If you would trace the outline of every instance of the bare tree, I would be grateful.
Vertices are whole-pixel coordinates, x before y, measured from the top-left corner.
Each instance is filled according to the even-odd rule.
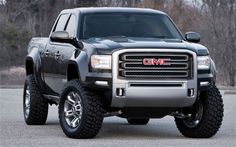
[[[192,0],[194,3],[187,3],[191,1],[181,0],[6,0],[0,0],[0,44],[1,48],[0,59],[0,66],[6,66],[19,65],[23,64],[27,43],[32,36],[48,36],[51,28],[59,12],[64,9],[68,8],[93,6],[134,7],[142,7],[151,8],[163,11],[170,15],[172,19],[173,19],[183,32],[194,31],[201,33],[201,43],[209,48],[212,57],[216,63],[218,71],[218,83],[233,86],[235,85],[236,68],[235,70],[236,42],[236,0]]]
[[[101,7],[101,6],[105,7],[103,6],[110,7],[136,7],[140,5],[141,4],[141,0],[98,0],[97,5]]]
[[[210,49],[214,52],[213,56],[216,62],[216,63],[220,69],[221,75],[227,75],[223,77],[226,77],[225,81],[231,86],[235,86],[236,72],[235,64],[236,64],[236,25],[236,1],[234,0],[203,0],[203,8],[205,16],[205,19],[208,26],[208,30],[205,30],[209,33],[205,35],[207,35]]]

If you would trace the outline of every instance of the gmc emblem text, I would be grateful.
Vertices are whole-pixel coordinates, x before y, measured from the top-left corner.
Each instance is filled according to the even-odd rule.
[[[166,62],[166,61],[170,61],[170,59],[168,58],[163,59],[159,58],[161,59],[149,58],[144,58],[143,61],[143,65],[169,65],[171,64]]]

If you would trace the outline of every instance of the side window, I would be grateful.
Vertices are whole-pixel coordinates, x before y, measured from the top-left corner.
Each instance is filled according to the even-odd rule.
[[[62,14],[59,19],[55,28],[54,31],[64,31],[65,26],[69,16],[69,14]]]
[[[71,16],[67,25],[66,30],[68,32],[70,37],[74,37],[75,36],[76,26],[76,19],[74,15],[71,15]]]

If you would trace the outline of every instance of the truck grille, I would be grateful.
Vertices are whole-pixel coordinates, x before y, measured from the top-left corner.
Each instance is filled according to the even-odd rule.
[[[129,78],[142,78],[163,79],[168,78],[183,79],[188,79],[192,78],[192,72],[193,62],[192,64],[193,59],[191,54],[185,53],[173,53],[167,52],[169,53],[159,52],[139,52],[135,53],[127,52],[119,55],[119,75],[120,77]],[[148,64],[144,65],[144,60],[154,60],[154,63]],[[166,61],[161,61],[164,59]]]

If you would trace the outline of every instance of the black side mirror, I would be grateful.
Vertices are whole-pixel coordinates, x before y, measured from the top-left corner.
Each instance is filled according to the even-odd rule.
[[[200,40],[200,35],[198,33],[194,32],[187,32],[185,35],[186,40],[190,42],[198,43]]]
[[[69,43],[76,47],[77,48],[81,48],[82,50],[83,46],[83,43],[79,41],[75,38],[72,38],[70,37],[68,32],[64,31],[55,31],[57,32],[53,32],[50,37],[50,40],[53,42],[68,43]]]

